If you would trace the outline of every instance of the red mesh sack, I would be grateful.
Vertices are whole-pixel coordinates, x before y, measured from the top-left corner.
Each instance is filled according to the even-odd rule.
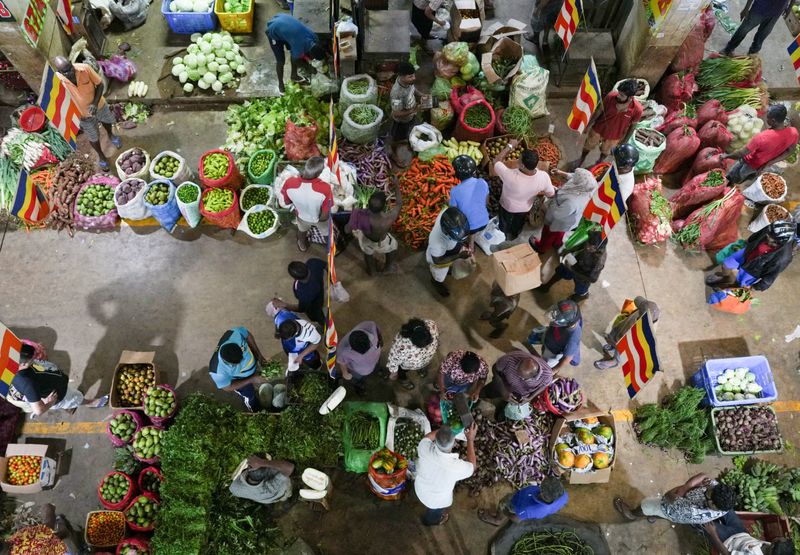
[[[138,500],[140,496],[141,497],[146,497],[155,503],[157,507],[160,506],[160,501],[153,495],[148,493],[144,493],[137,496],[131,502],[124,511],[127,524],[130,529],[134,531],[141,532],[147,532],[153,530],[155,526],[155,521],[150,526],[144,527],[138,525],[128,518],[128,512]]]
[[[669,111],[676,111],[681,108],[681,104],[689,102],[693,97],[694,93],[698,90],[693,73],[673,73],[662,80],[657,95],[657,101],[661,104],[667,107]]]
[[[706,33],[706,27],[701,17],[697,22],[689,33],[669,66],[669,70],[673,72],[678,72],[692,69],[698,66],[702,60],[704,55],[704,48],[707,38]]]
[[[220,212],[210,212],[206,210],[204,203],[205,196],[213,189],[206,189],[201,196],[199,209],[202,216],[215,225],[222,228],[237,229],[241,221],[238,198],[236,191],[233,191],[233,201],[231,206],[227,209]]]
[[[132,498],[136,495],[137,491],[132,478],[126,473],[115,471],[113,471],[106,474],[101,481],[97,488],[97,492],[100,503],[107,509],[112,510],[122,510],[129,505]],[[110,502],[104,499],[101,493],[101,486],[106,479],[115,474],[124,476],[128,485],[128,490],[125,496],[117,503]]]
[[[306,160],[312,157],[321,155],[316,143],[316,138],[318,131],[317,125],[313,124],[306,126],[297,126],[291,120],[287,120],[284,138],[284,146],[287,159],[291,161],[295,161]]]
[[[711,99],[702,104],[697,111],[697,124],[696,128],[699,129],[707,122],[713,120],[719,121],[723,124],[727,124],[728,120],[728,115],[722,106],[719,100],[715,99]]]
[[[689,172],[684,179],[684,184],[696,175],[710,171],[714,169],[720,169],[727,174],[728,170],[735,164],[735,160],[723,158],[724,153],[719,147],[707,147],[701,149],[696,156],[692,166]]]
[[[669,202],[663,197],[661,180],[657,177],[650,177],[641,182],[636,184],[633,192],[628,202],[628,214],[632,220],[634,232],[637,240],[643,244],[652,245],[667,240],[672,234],[671,222],[672,214]]]
[[[716,169],[698,175],[686,182],[670,199],[673,218],[678,219],[685,218],[697,209],[716,199],[720,198],[725,194],[727,187],[727,180],[724,173],[721,169]],[[721,176],[722,182],[718,185],[710,185],[712,179],[718,181]]]
[[[659,174],[667,174],[672,173],[678,170],[690,159],[695,155],[700,145],[700,141],[695,130],[685,125],[684,127],[673,130],[667,137],[667,147],[660,155],[652,172]]]
[[[456,127],[453,133],[453,137],[460,141],[469,141],[482,142],[487,139],[493,137],[496,123],[496,115],[490,104],[484,99],[480,99],[467,104],[459,115]],[[472,127],[465,122],[465,119],[470,110],[482,105],[488,109],[491,116],[488,124],[484,127],[480,129]]]
[[[699,226],[699,236],[689,244],[681,243],[686,249],[698,249],[712,251],[720,250],[738,239],[738,222],[744,202],[744,196],[734,187],[728,189],[723,197],[697,209],[684,220],[673,220],[673,229],[677,232],[682,231],[689,226]]]
[[[733,135],[723,123],[715,120],[707,121],[697,133],[700,143],[700,148],[711,147],[717,147],[726,150],[733,140]]]
[[[139,537],[137,538],[126,538],[117,546],[116,555],[127,555],[127,548],[135,548],[139,550],[139,552],[144,552],[148,554],[152,553],[150,545],[146,538]]]
[[[118,410],[112,415],[112,419],[107,422],[106,431],[107,436],[114,447],[121,447],[131,442],[136,433],[142,426],[144,421],[141,415],[137,411],[123,410]],[[112,433],[111,428],[111,420],[112,420],[121,414],[127,414],[132,418],[136,425],[134,433],[128,441],[124,441],[120,438]]]
[[[159,498],[160,498],[159,492],[151,491],[145,487],[145,479],[147,475],[152,474],[157,477],[160,482],[164,482],[164,477],[158,468],[154,466],[150,466],[141,470],[141,471],[137,479],[137,485],[139,489],[142,493],[149,493]]]
[[[686,115],[684,110],[670,113],[662,125],[655,129],[666,136],[676,129],[685,126],[691,127],[697,129],[697,120]]]
[[[201,184],[205,187],[226,187],[232,189],[239,189],[243,181],[243,177],[238,169],[231,153],[220,149],[215,149],[205,153],[200,157],[198,171]],[[228,158],[228,168],[226,173],[221,179],[210,179],[205,177],[204,172],[204,164],[206,157],[216,153],[223,154]]]
[[[485,99],[484,93],[469,85],[463,87],[454,87],[451,91],[450,101],[456,114],[460,114],[468,105],[476,101]]]

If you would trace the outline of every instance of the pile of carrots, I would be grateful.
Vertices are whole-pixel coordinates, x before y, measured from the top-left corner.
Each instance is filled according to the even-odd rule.
[[[557,168],[561,158],[561,154],[559,148],[554,144],[550,138],[546,137],[541,137],[536,143],[532,148],[532,149],[538,153],[540,161],[545,161],[549,162],[551,168]]]
[[[448,205],[450,190],[458,183],[452,166],[446,156],[437,156],[427,162],[415,158],[408,170],[399,176],[400,188],[403,198],[403,208],[395,226],[403,241],[413,249],[421,249],[426,245],[428,237],[440,211]]]

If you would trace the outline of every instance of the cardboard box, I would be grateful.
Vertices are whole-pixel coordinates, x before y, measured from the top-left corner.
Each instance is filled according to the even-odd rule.
[[[151,366],[154,371],[155,381],[154,385],[161,383],[159,374],[153,362],[155,356],[155,352],[147,352],[123,351],[117,364],[114,371],[109,398],[111,409],[143,410],[143,405],[133,407],[123,406],[117,393],[117,386],[120,366],[130,364],[145,364]]]
[[[513,19],[511,19],[504,23],[498,21],[488,27],[483,29],[478,44],[481,52],[489,52],[497,41],[506,37],[510,38],[522,46],[522,41],[524,33],[527,27],[526,23]]]
[[[541,261],[538,255],[533,249],[528,242],[504,250],[495,252],[492,258],[492,262],[494,269],[495,279],[506,295],[512,295],[538,287],[541,283]]]
[[[567,430],[569,422],[592,417],[598,418],[600,424],[610,426],[613,431],[613,441],[614,455],[608,467],[601,469],[595,469],[585,473],[574,472],[563,469],[555,463],[551,464],[551,468],[558,474],[568,473],[568,483],[575,484],[607,483],[610,479],[612,470],[617,461],[620,451],[617,439],[617,432],[613,415],[609,412],[602,412],[598,407],[588,402],[583,407],[568,415],[556,419],[551,434],[548,452],[549,460],[553,461],[555,447],[560,436]]]
[[[518,73],[522,63],[523,50],[521,44],[508,37],[505,37],[496,42],[490,51],[483,54],[481,58],[481,68],[490,84],[509,80]],[[499,76],[494,70],[492,66],[492,61],[499,58],[506,58],[515,59],[516,62],[505,76]]]
[[[4,458],[0,456],[0,489],[5,492],[11,494],[30,494],[40,492],[43,488],[51,486],[54,484],[56,476],[56,460],[46,457],[48,446],[41,444],[8,444]],[[36,483],[28,485],[11,485],[6,482],[6,476],[8,459],[14,456],[21,456],[28,455],[42,457],[42,462],[39,481]]]
[[[450,31],[451,39],[455,41],[476,42],[480,39],[482,26],[485,19],[484,5],[482,1],[472,0],[455,0],[451,8],[451,27]],[[469,12],[476,12],[478,17],[469,16]]]

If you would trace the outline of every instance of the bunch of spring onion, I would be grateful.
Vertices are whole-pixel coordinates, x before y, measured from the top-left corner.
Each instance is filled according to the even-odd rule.
[[[720,86],[713,89],[704,91],[700,96],[701,101],[713,99],[719,100],[725,110],[729,111],[743,105],[748,105],[758,109],[765,105],[767,93],[765,89],[760,85],[756,87],[742,88],[731,86]]]
[[[757,57],[746,56],[741,57],[729,58],[728,57],[708,58],[701,62],[699,72],[697,76],[697,82],[700,88],[705,91],[709,91],[721,86],[752,79],[757,73],[760,68],[760,62]]]

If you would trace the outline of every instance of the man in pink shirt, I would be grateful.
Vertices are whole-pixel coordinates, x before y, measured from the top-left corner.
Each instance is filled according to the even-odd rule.
[[[302,252],[307,251],[309,246],[308,234],[312,227],[316,227],[323,236],[327,238],[329,231],[328,220],[330,208],[333,202],[331,186],[319,177],[324,169],[325,159],[321,156],[311,157],[307,162],[301,176],[289,178],[284,184],[282,191],[284,203],[293,205],[298,230],[297,235],[297,247]]]
[[[538,153],[527,149],[522,152],[518,169],[511,169],[505,165],[504,160],[511,150],[517,147],[518,142],[512,139],[507,146],[500,152],[493,162],[494,171],[502,181],[502,191],[500,200],[499,221],[499,226],[509,241],[516,239],[523,227],[532,206],[534,198],[539,195],[550,197],[555,196],[555,189],[547,172],[536,170],[539,160]]]
[[[783,104],[773,104],[768,108],[766,120],[768,128],[754,136],[745,147],[738,151],[721,156],[725,158],[729,158],[739,160],[731,168],[726,177],[731,183],[738,184],[760,175],[766,168],[788,157],[797,145],[799,135],[797,129],[786,124],[787,110]]]

